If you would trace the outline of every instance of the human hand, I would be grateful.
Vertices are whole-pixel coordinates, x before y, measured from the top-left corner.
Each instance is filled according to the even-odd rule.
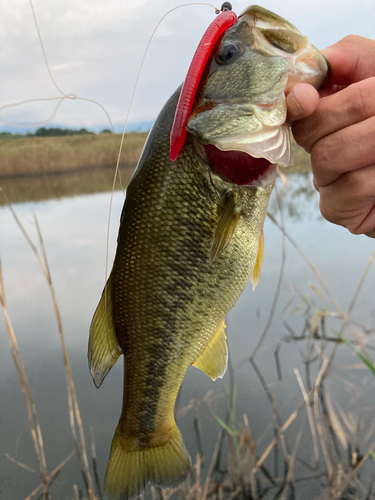
[[[331,222],[344,226],[353,234],[364,234],[375,238],[375,41],[351,35],[322,51],[331,64],[331,75],[325,87],[318,92],[309,84],[296,84],[287,96],[288,120],[292,125],[293,134],[297,143],[310,153],[315,187],[320,192],[320,209],[324,218]]]

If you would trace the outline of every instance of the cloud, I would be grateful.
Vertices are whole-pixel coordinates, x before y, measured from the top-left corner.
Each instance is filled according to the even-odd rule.
[[[177,0],[138,0],[134,2],[115,0],[105,3],[99,0],[54,0],[33,0],[39,26],[50,67],[57,84],[62,91],[98,101],[108,110],[114,123],[124,121],[142,57],[150,35],[160,19],[167,11],[180,5]],[[131,121],[154,119],[164,103],[183,80],[197,45],[203,33],[214,17],[213,9],[207,6],[189,6],[172,12],[162,23],[153,40],[146,58],[130,117]],[[1,0],[2,21],[0,67],[0,106],[25,99],[55,97],[60,95],[48,75],[29,4],[23,0]],[[367,0],[316,0],[284,1],[268,0],[262,4],[291,21],[320,48],[333,43],[349,33],[372,37],[375,5]],[[54,121],[72,127],[103,123],[103,112],[91,105],[75,102],[63,103]],[[30,108],[17,109],[17,117],[22,121],[30,121]],[[36,121],[46,115],[45,104],[33,107]],[[238,14],[250,3],[242,0],[234,4]]]

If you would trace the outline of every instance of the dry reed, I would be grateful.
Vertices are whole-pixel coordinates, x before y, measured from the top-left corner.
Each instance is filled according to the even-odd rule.
[[[0,171],[0,179],[31,175],[40,175],[63,172],[71,172],[90,167],[99,166],[103,168],[116,165],[119,139],[119,135],[105,134],[98,135],[82,135],[58,137],[31,137],[7,139],[0,140],[0,154],[1,158]],[[148,133],[130,133],[125,135],[124,146],[124,151],[122,155],[120,165],[136,165]]]
[[[28,417],[31,434],[38,462],[39,470],[44,490],[44,495],[46,500],[50,500],[49,483],[47,476],[47,467],[46,463],[43,439],[38,417],[34,401],[26,373],[22,360],[15,334],[7,310],[1,260],[0,261],[0,303],[3,309],[10,346],[13,359],[16,368],[20,383],[24,399]]]
[[[89,500],[96,500],[93,483],[88,461],[85,438],[72,372],[66,348],[64,335],[60,312],[57,302],[44,244],[38,221],[34,214],[34,220],[41,249],[41,253],[36,247],[17,216],[13,208],[0,186],[0,192],[2,193],[17,224],[36,257],[43,274],[47,281],[51,295],[60,339],[66,376],[69,413],[69,419],[76,453],[82,475],[87,491]],[[21,385],[24,395],[29,417],[30,425],[42,478],[45,488],[45,494],[47,500],[49,497],[48,483],[43,444],[40,428],[37,418],[35,407],[27,379],[19,353],[15,335],[11,326],[6,307],[4,290],[0,265],[0,301],[4,311],[12,352],[20,379]]]

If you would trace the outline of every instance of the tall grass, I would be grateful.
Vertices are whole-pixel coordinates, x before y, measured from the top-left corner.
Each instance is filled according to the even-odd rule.
[[[0,140],[0,154],[1,158],[0,169],[0,180],[5,178],[66,172],[72,172],[90,167],[101,167],[112,166],[116,164],[118,148],[121,135],[101,134],[99,135],[83,135],[60,137],[31,137],[7,139]],[[120,165],[136,165],[148,133],[130,133],[125,135],[124,144],[124,151],[122,155]]]
[[[67,351],[60,312],[57,301],[41,232],[36,216],[33,216],[40,246],[40,250],[35,246],[1,188],[0,192],[5,198],[11,211],[15,221],[36,257],[49,288],[61,343],[61,347],[66,375],[67,392],[69,411],[69,418],[76,454],[86,488],[89,500],[96,500],[93,483],[88,461],[85,437],[71,368]],[[6,307],[4,286],[0,266],[0,300],[6,320],[8,335],[15,364],[18,372],[28,414],[31,432],[33,439],[45,493],[46,500],[50,498],[48,485],[53,476],[52,474],[48,477],[41,431],[29,384],[26,375]]]

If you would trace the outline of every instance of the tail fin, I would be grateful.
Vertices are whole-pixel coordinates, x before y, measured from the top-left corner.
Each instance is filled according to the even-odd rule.
[[[105,482],[105,491],[110,498],[121,498],[121,500],[128,500],[138,497],[144,490],[149,482],[160,487],[174,487],[184,480],[190,471],[191,461],[183,442],[181,434],[175,423],[168,440],[161,445],[148,447],[140,447],[136,437],[126,438],[122,436],[118,427],[113,438],[110,457],[107,467]]]

